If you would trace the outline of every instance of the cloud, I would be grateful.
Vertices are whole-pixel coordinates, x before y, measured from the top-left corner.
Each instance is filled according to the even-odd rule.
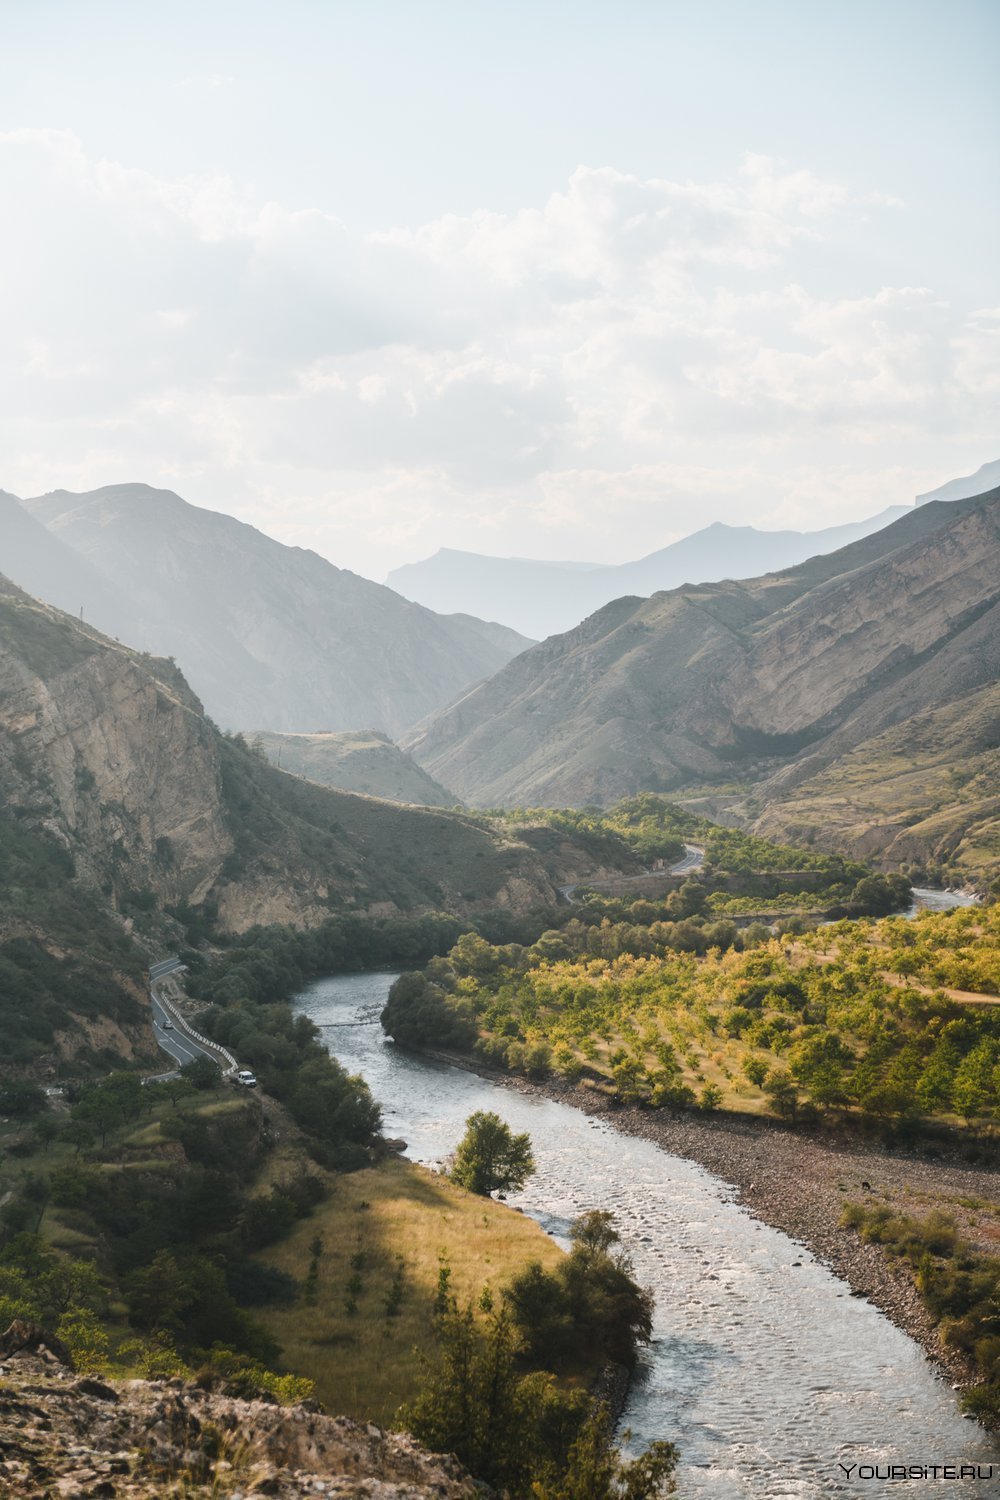
[[[93,159],[69,132],[23,130],[0,135],[0,184],[10,225],[0,248],[5,339],[0,354],[0,432],[8,464],[0,484],[26,493],[55,484],[86,486],[132,477],[165,484],[372,573],[442,544],[510,551],[629,556],[714,517],[781,524],[806,511],[819,525],[898,500],[961,467],[994,456],[995,405],[1000,383],[1000,318],[995,310],[951,308],[926,287],[858,285],[857,264],[837,287],[837,246],[875,216],[899,212],[898,201],[756,155],[715,183],[644,179],[606,167],[581,167],[543,205],[504,215],[485,211],[369,235],[327,211],[258,200],[241,185],[218,175],[169,180],[124,164]]]

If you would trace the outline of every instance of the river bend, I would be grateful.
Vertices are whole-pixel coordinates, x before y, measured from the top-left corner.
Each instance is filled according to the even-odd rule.
[[[681,1446],[680,1494],[722,1500],[808,1500],[837,1495],[961,1496],[971,1500],[1000,1495],[1000,1450],[990,1437],[959,1415],[951,1389],[913,1342],[789,1237],[753,1219],[723,1182],[700,1167],[558,1102],[520,1093],[474,1074],[404,1052],[384,1037],[377,1020],[394,975],[373,973],[320,979],[296,997],[295,1008],[316,1022],[330,1051],[349,1071],[362,1074],[382,1106],[386,1135],[404,1137],[411,1159],[434,1165],[454,1148],[472,1111],[495,1108],[515,1129],[529,1131],[539,1172],[512,1200],[564,1244],[571,1219],[591,1207],[612,1209],[639,1278],[656,1293],[654,1341],[643,1357],[622,1419],[637,1449],[660,1437]],[[860,1479],[859,1466],[876,1465],[994,1465],[995,1479]]]

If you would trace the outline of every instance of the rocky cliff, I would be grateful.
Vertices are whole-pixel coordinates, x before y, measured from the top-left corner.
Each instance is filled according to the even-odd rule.
[[[71,857],[77,878],[120,907],[215,903],[224,929],[239,932],[259,922],[314,923],[339,910],[378,915],[437,909],[461,912],[500,906],[522,908],[555,901],[557,883],[574,878],[589,855],[565,835],[553,844],[546,829],[509,830],[486,819],[422,807],[406,807],[317,785],[274,768],[240,738],[226,738],[210,723],[179,671],[172,664],[130,650],[3,582],[0,586],[0,788],[9,817],[54,841]]]

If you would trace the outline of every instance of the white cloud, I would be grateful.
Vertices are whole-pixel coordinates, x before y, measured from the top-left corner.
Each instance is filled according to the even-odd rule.
[[[836,284],[837,245],[874,215],[896,211],[895,201],[753,155],[724,182],[673,182],[583,166],[542,206],[507,215],[482,212],[367,236],[327,212],[256,201],[241,185],[217,176],[169,181],[120,164],[93,160],[67,132],[19,131],[0,136],[0,187],[12,226],[0,245],[4,338],[0,359],[0,433],[6,458],[0,485],[27,493],[56,484],[87,486],[132,477],[165,484],[369,572],[443,545],[626,558],[714,518],[824,524],[893,502],[992,456],[1000,380],[1000,319],[996,311],[950,308],[930,289],[873,285],[859,292],[856,263]]]

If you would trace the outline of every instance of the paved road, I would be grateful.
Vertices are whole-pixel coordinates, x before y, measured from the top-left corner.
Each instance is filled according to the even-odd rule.
[[[694,873],[703,866],[705,858],[705,851],[702,847],[685,843],[685,856],[667,871],[659,870],[646,871],[642,874],[628,878],[635,882],[660,879],[666,874],[677,875]],[[558,893],[568,902],[572,901],[573,894],[579,888],[579,884],[566,884],[558,887]]]
[[[181,1066],[191,1063],[201,1056],[209,1056],[214,1061],[218,1061],[214,1054],[190,1037],[174,1021],[172,1029],[164,1029],[164,1021],[171,1020],[155,992],[151,992],[151,1001],[156,1039],[161,1049],[167,1053]]]
[[[684,843],[685,854],[681,861],[671,867],[670,874],[675,875],[690,873],[701,868],[705,859],[705,851],[702,847]]]
[[[200,1040],[191,1030],[174,1007],[166,1005],[158,992],[156,978],[151,978],[150,997],[156,1038],[160,1048],[182,1067],[201,1057],[206,1057],[218,1065],[224,1073],[235,1071],[237,1066],[236,1062],[224,1048]],[[171,1026],[164,1025],[169,1021]]]

